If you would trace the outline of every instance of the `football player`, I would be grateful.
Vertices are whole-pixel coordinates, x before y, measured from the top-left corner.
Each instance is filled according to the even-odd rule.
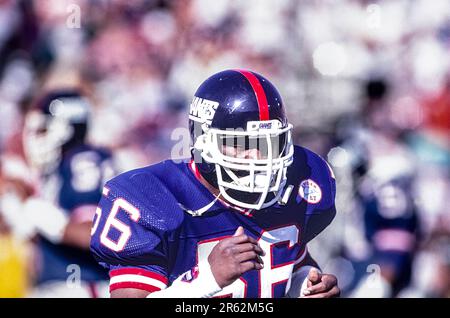
[[[263,76],[247,70],[226,70],[211,76],[199,87],[190,106],[189,123],[192,142],[191,158],[184,162],[165,161],[151,166],[127,172],[107,182],[93,222],[91,249],[98,262],[109,270],[111,297],[249,297],[332,297],[340,294],[334,275],[322,274],[307,250],[307,243],[326,228],[335,217],[335,180],[329,165],[316,154],[292,143],[292,126],[287,120],[282,99],[276,88]]]
[[[37,238],[37,259],[35,263],[36,277],[36,288],[31,292],[30,297],[85,297],[108,296],[107,272],[94,260],[89,250],[92,221],[104,182],[113,176],[110,152],[88,145],[86,139],[89,124],[90,104],[76,89],[59,89],[46,94],[26,113],[23,132],[23,141],[26,158],[33,171],[37,172],[38,180],[34,187],[37,191],[25,199],[9,194],[2,202],[4,213],[14,217],[9,217],[11,227],[20,229],[21,237]]]
[[[369,169],[363,178],[356,192],[363,210],[365,236],[372,248],[367,262],[374,271],[363,276],[350,297],[379,298],[398,297],[401,293],[411,282],[413,263],[421,237],[421,231],[417,206],[414,202],[414,194],[413,187],[415,175],[415,167],[410,158],[391,150],[388,156],[376,156],[370,159]]]

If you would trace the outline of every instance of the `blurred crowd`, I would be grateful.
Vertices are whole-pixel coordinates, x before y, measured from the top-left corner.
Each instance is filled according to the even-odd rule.
[[[309,245],[311,253],[325,272],[336,273],[345,297],[450,297],[450,209],[447,200],[450,196],[450,3],[446,0],[346,0],[342,1],[258,0],[0,0],[0,181],[11,180],[20,185],[25,197],[33,186],[34,175],[25,158],[22,140],[24,117],[39,95],[58,88],[78,88],[92,104],[92,116],[87,137],[90,144],[111,149],[118,172],[154,163],[172,156],[172,147],[177,141],[172,131],[178,127],[188,127],[187,108],[198,85],[210,75],[224,69],[235,68],[251,69],[270,79],[282,94],[294,132],[295,142],[322,155],[332,165],[337,181],[337,217],[330,227]],[[17,238],[0,218],[0,297],[25,297],[33,287],[35,241]]]

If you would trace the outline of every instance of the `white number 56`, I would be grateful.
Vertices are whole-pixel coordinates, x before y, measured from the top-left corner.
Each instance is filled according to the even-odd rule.
[[[119,211],[122,210],[129,214],[130,218],[136,223],[140,218],[140,211],[135,207],[124,199],[122,198],[117,198],[114,202],[110,213],[106,221],[102,233],[101,231],[100,240],[101,244],[114,251],[119,252],[123,250],[126,244],[131,236],[131,231],[130,227],[121,221],[116,217]],[[115,241],[108,237],[111,227],[115,228],[116,230],[120,232],[119,238]],[[101,209],[97,209],[97,214],[93,229],[95,233],[96,227],[97,228],[101,213]]]

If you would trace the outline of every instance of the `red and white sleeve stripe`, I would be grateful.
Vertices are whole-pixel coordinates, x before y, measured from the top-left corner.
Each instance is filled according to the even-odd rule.
[[[149,292],[153,292],[158,291],[164,289],[168,286],[168,281],[166,277],[160,274],[150,271],[144,269],[136,268],[121,268],[121,269],[110,270],[110,292],[117,289],[124,288],[134,288],[144,290]]]

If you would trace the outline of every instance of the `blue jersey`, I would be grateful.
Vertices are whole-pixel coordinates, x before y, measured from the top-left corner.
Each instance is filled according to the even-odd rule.
[[[97,204],[101,197],[104,180],[111,177],[112,168],[110,162],[110,152],[87,145],[80,145],[65,153],[56,171],[44,183],[42,196],[52,201],[66,212],[71,220],[80,223],[91,221]],[[75,264],[80,267],[81,281],[95,281],[108,279],[107,273],[93,258],[89,251],[61,244],[54,244],[40,236],[38,244],[40,255],[37,283],[66,280],[71,273],[69,265]]]
[[[403,252],[411,252],[415,250],[415,240],[418,233],[418,216],[411,188],[412,178],[398,178],[384,183],[371,192],[361,196],[364,212],[364,219],[366,238],[373,244],[376,249],[385,250],[395,250]],[[403,240],[395,234],[403,235]],[[388,233],[383,235],[380,238],[380,233]],[[389,246],[390,242],[397,245]],[[406,239],[407,235],[411,238]]]
[[[368,261],[377,264],[382,268],[387,267],[393,276],[391,284],[392,284],[394,294],[409,284],[411,278],[413,258],[420,238],[420,232],[417,210],[413,198],[413,194],[411,190],[412,178],[408,177],[404,177],[391,180],[380,185],[373,191],[361,196],[364,210],[364,218],[365,234],[373,249],[373,254]]]
[[[215,197],[197,178],[193,164],[166,161],[147,167],[127,172],[109,181],[105,186],[94,223],[91,249],[98,262],[110,271],[110,290],[121,288],[136,288],[153,292],[164,288],[185,273],[186,279],[192,279],[193,275],[188,275],[202,259],[206,258],[219,240],[233,235],[239,226],[243,226],[246,234],[255,238],[266,253],[263,259],[265,266],[260,271],[253,270],[246,273],[232,284],[226,287],[216,297],[283,297],[289,287],[292,273],[306,254],[306,245],[330,223],[335,215],[335,181],[331,170],[324,160],[309,150],[295,146],[294,163],[288,168],[286,189],[290,189],[285,201],[258,211],[239,210],[217,200],[204,215],[195,217],[185,211],[199,209],[211,203]]]

